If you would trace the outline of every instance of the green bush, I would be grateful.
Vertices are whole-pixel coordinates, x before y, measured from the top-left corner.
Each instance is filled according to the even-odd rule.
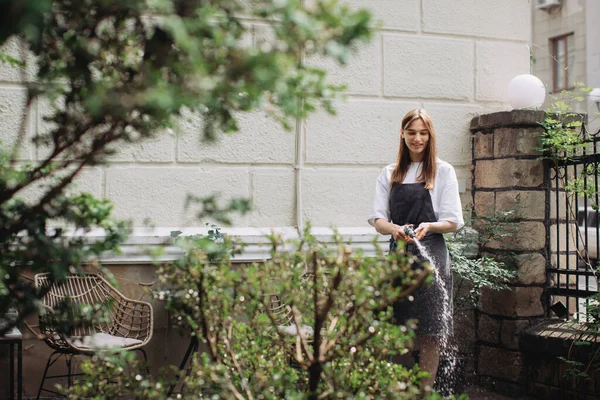
[[[229,257],[239,251],[239,245],[224,237],[220,245],[207,237],[180,238],[179,242],[187,251],[182,260],[160,267],[159,279],[163,288],[155,293],[156,298],[165,300],[171,314],[181,327],[198,337],[205,350],[194,359],[181,396],[187,398],[255,399],[316,399],[320,398],[371,399],[419,399],[429,396],[420,387],[421,372],[388,362],[390,355],[406,353],[414,338],[413,325],[399,326],[392,323],[392,304],[397,300],[405,298],[428,279],[429,268],[411,268],[415,260],[402,250],[388,255],[377,247],[377,257],[365,257],[361,251],[354,251],[336,234],[334,244],[328,247],[319,243],[307,228],[298,240],[285,242],[277,235],[271,236],[271,258],[265,262],[236,267]],[[118,380],[114,383],[135,398],[143,398],[148,388],[165,394],[166,383],[143,377],[136,382],[137,372],[114,379],[107,367],[95,368],[89,365],[85,384],[72,388],[71,397],[83,392],[87,396],[102,395],[94,390],[95,382]],[[390,283],[398,277],[402,283],[395,287]],[[108,359],[105,363],[117,365]]]

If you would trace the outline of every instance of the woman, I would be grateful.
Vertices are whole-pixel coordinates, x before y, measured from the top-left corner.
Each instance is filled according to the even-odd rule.
[[[406,232],[407,227],[414,229],[414,237],[424,245],[432,256],[438,273],[435,278],[441,280],[416,291],[412,302],[404,301],[394,306],[394,312],[397,323],[402,324],[409,319],[417,319],[417,344],[420,350],[419,364],[421,369],[432,375],[423,381],[424,386],[433,386],[438,368],[441,344],[452,331],[452,318],[451,305],[452,283],[448,250],[442,234],[455,231],[464,225],[456,175],[452,166],[436,157],[436,138],[431,118],[424,109],[416,109],[407,113],[401,123],[399,151],[396,164],[389,165],[382,170],[377,180],[372,214],[368,221],[379,233],[392,236],[392,242],[401,240],[407,243],[407,250],[416,255],[420,256],[412,238]],[[446,288],[446,296],[441,285]]]

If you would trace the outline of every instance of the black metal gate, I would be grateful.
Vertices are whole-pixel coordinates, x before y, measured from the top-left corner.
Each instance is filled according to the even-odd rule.
[[[547,266],[548,277],[547,293],[550,297],[550,304],[562,303],[568,311],[569,317],[583,322],[591,320],[590,306],[597,303],[589,297],[598,293],[598,266],[600,243],[599,209],[600,203],[599,189],[600,153],[600,131],[593,134],[588,133],[584,123],[580,133],[580,141],[572,152],[546,157],[546,213],[547,229],[546,242],[548,251]]]

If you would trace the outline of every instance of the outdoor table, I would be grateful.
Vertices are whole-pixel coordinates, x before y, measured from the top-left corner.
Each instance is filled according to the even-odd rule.
[[[4,336],[0,336],[0,345],[6,344],[10,346],[10,371],[9,375],[10,383],[10,399],[15,399],[15,364],[14,360],[15,356],[15,344],[17,349],[17,384],[16,391],[18,400],[22,400],[22,334],[18,328],[14,327],[11,331],[7,332]]]

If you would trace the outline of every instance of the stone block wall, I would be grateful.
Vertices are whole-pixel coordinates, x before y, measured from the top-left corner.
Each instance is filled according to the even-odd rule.
[[[518,276],[510,285],[510,289],[501,291],[483,290],[480,301],[477,328],[478,355],[476,365],[477,372],[483,384],[498,392],[513,395],[525,393],[527,377],[524,358],[519,346],[519,334],[545,315],[544,288],[546,281],[546,212],[544,168],[539,158],[539,137],[544,129],[537,123],[544,120],[544,112],[516,110],[482,115],[471,121],[473,148],[473,193],[474,213],[481,217],[492,217],[501,211],[515,210],[514,214],[502,226],[509,235],[501,240],[488,243],[482,251],[505,260],[516,268]]]
[[[157,227],[203,226],[203,222],[194,220],[192,213],[183,211],[186,194],[202,196],[217,192],[224,198],[239,196],[251,198],[255,209],[248,215],[234,220],[237,227],[281,227],[298,225],[309,219],[315,226],[366,227],[376,178],[382,167],[395,161],[398,146],[400,120],[411,108],[424,107],[432,114],[438,137],[439,156],[455,166],[465,201],[469,201],[471,146],[468,124],[472,116],[506,108],[506,87],[514,75],[529,73],[530,4],[521,0],[506,0],[502,2],[449,2],[445,0],[343,0],[350,7],[371,9],[380,28],[371,43],[358,46],[356,53],[345,68],[316,56],[304,61],[308,64],[325,68],[332,83],[348,85],[348,100],[337,104],[338,115],[333,117],[319,111],[306,121],[296,123],[295,131],[287,132],[261,112],[241,115],[241,131],[233,135],[223,135],[216,145],[200,142],[202,122],[194,116],[183,118],[172,133],[163,133],[156,139],[140,145],[120,147],[108,166],[92,168],[78,180],[80,188],[113,201],[116,217],[132,219],[135,226],[142,226],[147,218]],[[34,79],[35,70],[34,63],[23,73],[0,64],[0,139],[7,144],[14,143],[23,113],[26,96],[22,81]],[[42,117],[48,113],[48,105],[41,102],[32,107],[27,125],[29,138],[50,128]],[[246,19],[252,31],[244,40],[244,45],[256,45],[270,38],[265,21]],[[21,153],[22,161],[35,161],[43,157],[44,150],[28,144]],[[14,57],[28,57],[12,39],[2,49]]]

